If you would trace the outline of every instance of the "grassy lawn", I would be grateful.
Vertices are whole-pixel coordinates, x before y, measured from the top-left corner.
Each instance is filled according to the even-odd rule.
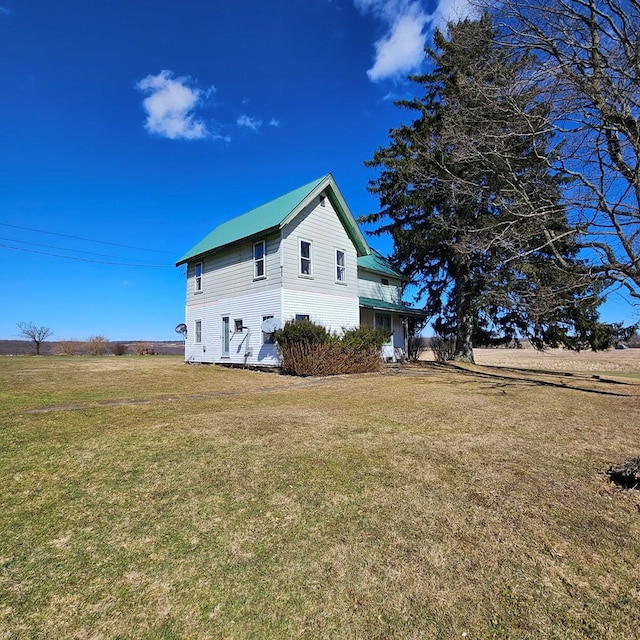
[[[186,365],[174,357],[0,358],[0,639],[45,638],[514,638],[637,638],[640,627],[640,498],[633,492],[614,489],[602,473],[612,463],[640,454],[640,380],[632,377],[523,371],[504,367],[444,367],[428,363],[384,374],[321,379],[293,379],[271,374]]]

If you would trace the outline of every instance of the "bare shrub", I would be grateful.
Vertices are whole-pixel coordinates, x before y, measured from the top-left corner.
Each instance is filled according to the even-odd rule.
[[[437,334],[430,338],[430,344],[432,352],[436,361],[441,362],[449,361],[453,360],[455,352],[455,337],[450,335],[443,335]]]
[[[381,367],[380,349],[376,347],[352,347],[337,343],[312,343],[300,342],[279,346],[279,350],[282,360],[282,371],[287,374],[301,376],[324,376],[354,373],[377,372]]]
[[[387,334],[381,330],[366,326],[353,329],[345,329],[341,337],[327,331],[323,326],[305,320],[300,322],[287,322],[284,328],[277,331],[274,337],[282,360],[282,371],[287,374],[302,376],[321,376],[380,371],[381,364],[380,355],[381,348],[388,338]]]
[[[97,336],[92,336],[87,339],[87,350],[90,355],[95,356],[99,356],[104,355],[108,353],[110,344],[109,340],[105,337],[101,335],[95,335]]]
[[[119,342],[115,342],[113,343],[112,344],[112,353],[117,356],[125,355],[126,354],[128,349],[126,344]]]
[[[419,335],[409,335],[407,342],[407,359],[410,361],[417,361],[426,349],[426,339]]]
[[[134,353],[137,355],[156,355],[156,352],[151,342],[137,342],[133,344]]]
[[[55,343],[54,351],[56,355],[71,356],[80,355],[83,351],[84,344],[82,341],[70,339],[71,340],[61,340]]]

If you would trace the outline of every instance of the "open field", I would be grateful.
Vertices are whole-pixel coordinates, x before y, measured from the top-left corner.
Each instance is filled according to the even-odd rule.
[[[575,372],[590,371],[630,374],[640,374],[640,349],[612,350],[597,352],[585,351],[577,352],[561,349],[551,349],[544,351],[538,351],[532,348],[524,349],[474,349],[476,362],[481,365],[492,366],[513,367]],[[427,361],[432,359],[432,354],[425,352],[424,357]]]
[[[503,363],[478,354],[478,367],[456,367],[426,363],[387,370],[384,374],[298,380],[267,373],[185,365],[177,357],[0,357],[0,640],[51,638],[410,638],[637,639],[640,627],[640,492],[617,490],[603,473],[609,465],[640,453],[640,383],[635,350],[609,353],[610,361],[564,360],[548,357],[540,367],[527,360]]]

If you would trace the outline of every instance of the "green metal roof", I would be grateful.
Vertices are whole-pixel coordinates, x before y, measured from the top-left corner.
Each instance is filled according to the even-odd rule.
[[[372,249],[370,254],[358,257],[357,262],[358,268],[398,278],[405,280],[405,277],[391,265],[391,263],[378,252],[376,250]]]
[[[194,258],[240,240],[280,228],[292,220],[310,200],[326,189],[327,194],[359,254],[367,254],[370,250],[331,174],[328,174],[320,178],[298,188],[263,205],[251,210],[220,225],[179,259],[176,265],[180,265]]]
[[[363,307],[381,311],[385,311],[394,312],[406,315],[426,317],[426,313],[424,311],[406,306],[402,304],[393,303],[382,300],[360,297],[359,300],[359,305]]]

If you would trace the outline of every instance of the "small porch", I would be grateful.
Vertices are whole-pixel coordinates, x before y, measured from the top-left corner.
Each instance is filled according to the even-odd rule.
[[[408,349],[408,318],[425,318],[424,312],[407,306],[386,301],[360,297],[359,301],[360,309],[360,324],[382,329],[392,334],[388,342],[383,346],[382,357],[385,362],[404,362]]]

